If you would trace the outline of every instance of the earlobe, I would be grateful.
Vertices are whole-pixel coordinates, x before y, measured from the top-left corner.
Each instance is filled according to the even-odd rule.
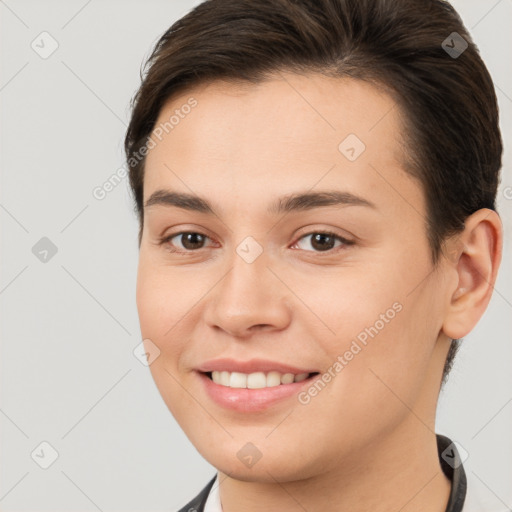
[[[466,219],[464,231],[458,236],[454,251],[452,251],[449,264],[453,266],[457,276],[455,289],[450,291],[445,318],[442,329],[445,334],[453,339],[463,338],[472,330],[483,314],[491,298],[502,254],[502,224],[498,214],[494,211],[489,209],[480,209]]]

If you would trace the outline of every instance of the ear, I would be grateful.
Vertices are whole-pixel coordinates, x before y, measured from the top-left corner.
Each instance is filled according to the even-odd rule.
[[[487,307],[492,295],[502,254],[503,232],[502,224],[499,216],[495,211],[485,208],[475,212],[466,219],[464,231],[454,239],[448,242],[449,264],[455,274],[449,294],[446,313],[441,331],[453,339],[463,338],[472,330],[483,314]]]

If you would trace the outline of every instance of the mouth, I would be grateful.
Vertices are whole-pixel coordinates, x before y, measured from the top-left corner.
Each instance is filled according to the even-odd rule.
[[[210,371],[198,371],[197,373],[203,386],[204,391],[209,398],[218,405],[225,409],[244,414],[251,413],[262,413],[268,409],[272,410],[276,407],[283,407],[291,400],[305,387],[313,385],[314,380],[318,378],[319,372],[301,373],[281,373],[276,371],[262,372],[255,372],[247,374],[238,372],[231,372],[224,370],[214,370]]]
[[[268,409],[272,412],[275,408],[285,406],[305,387],[312,385],[314,380],[318,379],[319,373],[318,368],[311,367],[297,366],[282,362],[256,358],[244,361],[230,358],[218,358],[204,362],[195,369],[205,393],[212,401],[223,408],[243,413],[259,413]]]
[[[277,371],[245,373],[237,372],[232,372],[225,370],[217,370],[208,372],[200,372],[216,384],[225,387],[235,389],[258,389],[271,388],[301,382],[316,376],[320,372],[302,373],[297,374],[289,373],[282,373]]]

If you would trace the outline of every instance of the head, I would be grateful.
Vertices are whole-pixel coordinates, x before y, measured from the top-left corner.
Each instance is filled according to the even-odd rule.
[[[125,142],[130,179],[140,223],[137,299],[142,334],[160,353],[149,368],[166,403],[195,446],[214,465],[246,475],[233,455],[250,439],[267,456],[269,473],[299,445],[305,447],[302,462],[288,465],[288,477],[310,474],[324,466],[328,452],[346,455],[409,422],[411,407],[432,427],[436,400],[462,337],[472,329],[488,305],[501,254],[501,233],[495,205],[502,151],[496,99],[491,78],[460,18],[448,3],[440,0],[353,0],[209,0],[179,20],[161,37],[147,63],[147,72],[136,95]],[[205,361],[221,357],[270,359],[318,372],[324,385],[303,389],[286,414],[281,405],[243,415],[208,402],[199,368]],[[455,58],[445,50],[446,41],[464,51]]]

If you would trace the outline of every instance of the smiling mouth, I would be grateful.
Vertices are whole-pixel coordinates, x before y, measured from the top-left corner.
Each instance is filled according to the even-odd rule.
[[[289,384],[301,382],[319,374],[318,372],[296,374],[290,373],[281,373],[276,371],[247,373],[223,371],[214,371],[210,372],[201,372],[216,384],[229,388],[240,389],[240,388],[255,389],[269,388]]]

